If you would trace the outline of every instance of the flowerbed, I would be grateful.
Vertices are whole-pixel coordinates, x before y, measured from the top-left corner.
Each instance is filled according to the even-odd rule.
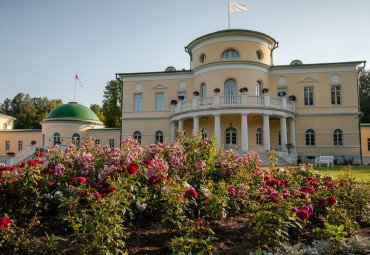
[[[172,237],[172,241],[166,244],[168,251],[174,254],[216,253],[217,236],[214,231],[216,225],[231,217],[242,217],[244,226],[251,230],[248,234],[254,241],[254,248],[272,249],[285,243],[310,242],[319,239],[330,240],[333,247],[357,233],[361,226],[369,225],[369,188],[367,184],[356,182],[346,174],[336,181],[313,170],[311,166],[301,165],[299,169],[274,167],[274,153],[270,151],[272,168],[261,168],[258,154],[251,152],[245,155],[237,155],[232,150],[224,152],[216,147],[214,140],[195,136],[187,139],[182,132],[171,146],[160,143],[143,147],[131,138],[124,139],[120,149],[97,145],[89,138],[79,149],[72,144],[63,152],[56,147],[50,149],[45,157],[29,161],[12,168],[0,165],[0,232],[0,251],[5,254],[55,252],[59,244],[49,235],[43,249],[36,249],[35,240],[32,230],[36,228],[43,216],[62,222],[60,226],[74,243],[78,253],[95,254],[125,254],[125,242],[130,242],[130,229],[142,221],[149,222],[160,231],[164,231]]]

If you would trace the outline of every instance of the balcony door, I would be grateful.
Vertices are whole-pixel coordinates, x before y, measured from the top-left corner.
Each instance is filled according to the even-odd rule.
[[[226,81],[224,85],[225,95],[225,104],[237,104],[237,84],[235,80],[230,79]]]

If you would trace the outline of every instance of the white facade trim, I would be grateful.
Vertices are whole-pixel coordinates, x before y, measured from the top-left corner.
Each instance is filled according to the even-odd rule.
[[[194,77],[207,72],[220,70],[233,69],[245,69],[249,70],[260,71],[265,73],[269,73],[269,68],[268,66],[257,63],[249,62],[246,61],[242,62],[229,62],[223,61],[221,62],[211,63],[207,65],[202,65],[194,69]]]
[[[172,111],[168,110],[147,110],[145,111],[122,111],[122,113],[136,113],[151,112],[166,112],[170,113]]]
[[[207,45],[220,42],[237,41],[247,41],[256,42],[265,45],[269,48],[271,49],[271,45],[269,41],[258,36],[246,35],[231,35],[227,36],[223,35],[219,37],[208,39],[203,39],[205,40],[201,42],[196,44],[192,49],[192,53],[193,52]]]
[[[325,113],[297,113],[298,116],[322,116],[339,115],[358,115],[361,113],[357,112],[329,112]]]
[[[358,105],[328,105],[326,106],[298,106],[297,108],[297,106],[294,108],[298,109],[317,108],[339,108],[343,107],[341,108],[346,107],[358,107]]]
[[[306,66],[299,67],[295,66],[290,69],[275,67],[274,68],[270,70],[270,74],[293,74],[312,73],[331,72],[353,71],[356,71],[356,67],[351,65],[351,66],[330,67],[304,67]]]
[[[122,117],[119,119],[124,120],[139,120],[143,119],[141,120],[150,119],[168,119],[171,117],[167,116],[153,116],[145,117],[147,116],[144,116],[140,117]]]
[[[158,80],[168,80],[187,79],[191,79],[193,78],[193,74],[192,73],[182,74],[176,74],[168,73],[170,74],[163,73],[155,74],[151,74],[145,75],[144,73],[142,74],[138,74],[135,76],[127,77],[123,76],[123,83],[128,82],[139,81],[139,82],[143,81]],[[135,84],[132,85],[135,86]],[[142,85],[145,86],[145,84]]]
[[[317,148],[337,148],[335,149],[342,148],[360,148],[360,146],[296,146],[296,148],[306,148],[310,149]],[[306,151],[305,153],[307,153]]]

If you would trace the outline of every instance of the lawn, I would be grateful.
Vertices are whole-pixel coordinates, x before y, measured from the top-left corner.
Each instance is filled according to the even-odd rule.
[[[354,177],[356,181],[359,181],[370,182],[370,166],[351,166],[350,174]],[[338,178],[340,174],[344,174],[344,170],[343,170],[345,166],[341,165],[343,166],[325,167],[314,167],[314,169],[324,174],[331,174],[334,178]]]

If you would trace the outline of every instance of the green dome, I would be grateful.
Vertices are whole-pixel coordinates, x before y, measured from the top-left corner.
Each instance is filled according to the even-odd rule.
[[[58,107],[53,110],[47,115],[46,119],[53,119],[57,118],[70,119],[91,120],[95,121],[99,121],[99,119],[97,116],[91,109],[76,102],[70,102],[67,104],[65,104]]]

